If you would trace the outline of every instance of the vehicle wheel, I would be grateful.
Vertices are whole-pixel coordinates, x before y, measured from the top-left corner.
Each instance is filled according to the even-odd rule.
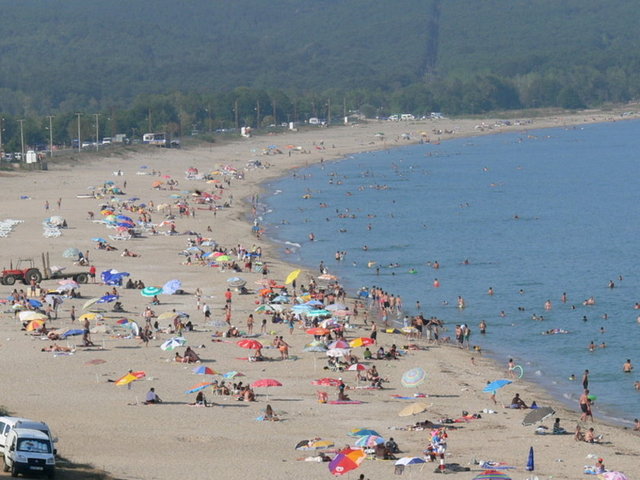
[[[30,284],[31,284],[32,280],[35,280],[35,283],[40,283],[42,279],[42,275],[40,271],[37,269],[33,268],[26,271],[25,276],[25,283]]]
[[[80,284],[86,284],[88,281],[88,275],[85,273],[81,273],[75,276],[75,281]]]
[[[15,462],[11,467],[11,476],[13,477],[17,477],[18,475],[18,471],[16,467]]]
[[[9,472],[10,468],[6,463],[6,461],[3,461],[3,472]]]
[[[11,275],[8,275],[4,277],[4,284],[10,286],[15,284],[16,280],[15,276]]]

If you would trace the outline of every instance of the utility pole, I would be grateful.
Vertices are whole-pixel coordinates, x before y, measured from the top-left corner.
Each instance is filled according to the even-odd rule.
[[[81,123],[80,116],[81,118],[81,113],[76,113],[77,117],[77,123],[78,143],[78,152],[82,151],[81,150]]]
[[[331,122],[331,100],[329,97],[327,105],[327,126],[329,126]]]
[[[95,134],[96,142],[96,151],[100,150],[99,149],[99,118],[100,114],[96,113],[95,115],[94,113],[95,118],[96,128],[96,136]]]
[[[52,157],[53,155],[53,136],[52,121],[53,117],[54,116],[50,115],[48,116],[49,122],[49,156]]]
[[[1,117],[0,118],[0,152],[3,152],[2,145],[2,137],[4,128],[3,124],[5,119]]]
[[[21,145],[21,161],[25,161],[24,139],[24,132],[23,127],[24,119],[18,120],[19,124],[20,122]]]
[[[236,131],[237,130],[239,129],[239,119],[238,104],[238,100],[236,99],[234,103],[235,124]]]

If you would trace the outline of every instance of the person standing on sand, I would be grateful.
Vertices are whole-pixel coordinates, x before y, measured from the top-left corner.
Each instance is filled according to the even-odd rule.
[[[372,322],[372,325],[371,332],[370,336],[373,341],[373,345],[377,343],[377,335],[378,331],[377,330],[377,326],[375,322]]]
[[[579,399],[579,403],[582,413],[580,419],[582,421],[586,421],[590,417],[593,422],[593,417],[591,407],[591,401],[589,398],[589,390],[585,388],[582,394]]]
[[[74,323],[76,319],[76,313],[75,306],[73,306],[72,305],[70,314],[71,322],[72,323]]]
[[[254,319],[253,314],[249,314],[249,315],[247,319],[247,331],[249,335],[251,335],[253,331]]]

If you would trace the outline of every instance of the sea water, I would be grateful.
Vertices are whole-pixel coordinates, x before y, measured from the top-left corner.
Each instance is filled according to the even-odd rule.
[[[446,322],[448,335],[452,335],[454,325],[464,323],[472,327],[471,345],[478,345],[504,365],[511,356],[524,367],[526,379],[537,382],[575,409],[584,369],[590,369],[590,392],[596,396],[595,414],[623,423],[640,415],[640,394],[632,385],[640,373],[622,374],[622,365],[628,357],[640,365],[640,310],[633,309],[640,296],[638,155],[640,151],[640,121],[629,121],[561,129],[551,129],[456,139],[436,144],[421,144],[350,156],[343,161],[316,165],[269,184],[263,221],[269,237],[282,245],[283,257],[318,271],[321,260],[355,294],[360,287],[374,285],[402,297],[406,313],[417,314],[417,300],[425,317],[436,316]],[[479,335],[477,326],[482,319],[488,324],[487,335]],[[568,334],[542,335],[550,329],[568,330]],[[464,297],[466,309],[456,307],[458,295]],[[583,300],[593,296],[596,305],[584,306]],[[335,251],[347,252],[343,260],[335,260]],[[590,342],[607,347],[588,351]]]

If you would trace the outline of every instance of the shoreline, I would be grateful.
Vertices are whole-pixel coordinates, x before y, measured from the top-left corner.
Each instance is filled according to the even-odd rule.
[[[315,399],[315,388],[300,389],[313,375],[323,375],[312,369],[307,355],[289,364],[286,362],[266,362],[263,373],[255,364],[243,364],[233,360],[239,349],[222,344],[208,344],[202,356],[215,358],[214,369],[240,365],[252,381],[263,376],[287,379],[282,394],[271,394],[274,408],[286,410],[287,420],[280,425],[256,425],[252,418],[233,403],[223,407],[224,419],[215,432],[194,432],[193,428],[202,421],[199,409],[186,409],[171,405],[129,409],[121,406],[132,401],[130,393],[105,386],[99,377],[114,375],[141,365],[151,373],[163,396],[179,403],[185,396],[180,393],[190,382],[195,384],[198,378],[189,378],[174,387],[176,371],[184,369],[165,360],[166,355],[158,349],[159,340],[147,349],[139,347],[129,352],[128,344],[103,334],[96,334],[107,347],[105,352],[92,352],[109,360],[105,368],[86,378],[86,367],[75,367],[68,362],[69,373],[78,375],[79,382],[68,385],[77,390],[78,426],[68,425],[60,419],[72,417],[70,411],[65,412],[66,395],[60,391],[60,369],[52,364],[70,360],[86,361],[92,353],[79,352],[76,358],[59,358],[46,362],[40,354],[26,351],[34,340],[22,338],[7,322],[3,322],[0,352],[14,354],[21,358],[25,355],[42,365],[43,375],[52,377],[49,381],[39,377],[43,387],[52,392],[45,405],[34,396],[28,386],[21,385],[19,378],[29,366],[11,358],[12,371],[7,382],[16,388],[3,401],[11,411],[48,420],[64,443],[63,455],[76,458],[82,463],[94,463],[119,478],[171,478],[179,472],[170,457],[177,454],[193,464],[193,478],[203,478],[211,463],[221,466],[226,460],[223,454],[239,459],[238,447],[251,448],[258,460],[292,475],[301,475],[307,478],[325,478],[327,474],[325,466],[318,467],[300,462],[291,464],[295,454],[289,444],[315,432],[318,436],[331,437],[340,445],[347,441],[344,432],[347,425],[354,425],[353,414],[360,414],[362,421],[385,429],[383,435],[387,435],[389,421],[400,424],[412,419],[387,419],[382,412],[399,410],[402,403],[389,404],[388,390],[376,393],[354,391],[355,395],[368,401],[358,410],[345,411],[338,407],[318,405]],[[45,215],[39,204],[45,197],[53,201],[56,190],[45,179],[58,178],[76,190],[64,192],[63,213],[74,221],[69,225],[74,229],[86,216],[86,207],[73,205],[67,213],[68,194],[78,194],[90,177],[103,182],[108,172],[121,166],[125,169],[132,188],[157,198],[160,193],[142,190],[151,178],[131,177],[133,161],[150,162],[177,178],[176,173],[190,167],[189,162],[208,166],[212,160],[241,167],[251,156],[245,152],[275,142],[298,143],[310,149],[311,154],[301,154],[258,157],[274,164],[268,170],[247,170],[244,182],[233,181],[234,208],[220,210],[218,218],[212,219],[207,212],[198,212],[194,220],[184,219],[185,228],[198,225],[201,232],[207,222],[214,226],[214,237],[224,246],[259,244],[267,254],[272,277],[282,279],[295,266],[278,256],[278,246],[267,238],[256,240],[250,230],[251,204],[246,201],[256,190],[265,191],[266,183],[283,176],[292,168],[319,162],[321,157],[325,162],[345,159],[356,153],[408,145],[412,141],[399,141],[389,144],[375,140],[374,134],[383,124],[385,130],[394,132],[389,137],[399,136],[407,129],[418,132],[423,128],[437,125],[447,129],[461,125],[459,133],[446,138],[515,131],[516,127],[503,127],[500,131],[478,132],[472,125],[480,123],[476,119],[415,122],[405,124],[373,123],[359,127],[341,127],[240,140],[229,145],[214,146],[182,151],[141,151],[128,155],[128,159],[107,158],[103,166],[97,158],[86,165],[69,167],[57,166],[41,174],[18,174],[14,185],[9,186],[10,192],[15,194],[36,183],[37,212],[30,216],[34,219]],[[478,392],[489,377],[503,375],[503,368],[485,357],[477,358],[478,367],[470,365],[469,354],[460,355],[455,347],[440,346],[429,348],[428,352],[413,352],[401,361],[403,366],[381,365],[391,380],[389,387],[390,391],[402,392],[397,376],[418,361],[428,366],[433,377],[426,388],[435,407],[427,415],[434,420],[438,415],[456,417],[462,409],[471,412],[491,408],[487,397]],[[570,437],[570,445],[559,446],[548,436],[532,436],[532,428],[525,430],[518,426],[518,411],[499,411],[499,415],[487,415],[486,422],[466,423],[462,432],[451,432],[451,459],[464,465],[472,458],[488,458],[483,446],[491,442],[504,452],[505,461],[522,464],[524,454],[515,447],[514,440],[538,445],[537,449],[569,456],[576,450],[584,454],[578,458],[564,460],[564,472],[554,472],[555,478],[574,478],[578,475],[577,466],[585,465],[584,453],[589,450],[604,451],[607,457],[613,457],[613,452],[607,452],[606,446],[576,445]],[[190,291],[205,282],[205,296],[211,298],[215,318],[221,318],[221,301],[227,275],[211,271],[194,271],[195,267],[180,267],[169,261],[158,264],[155,258],[171,260],[174,251],[186,238],[148,238],[130,245],[142,254],[141,259],[114,259],[100,252],[95,253],[100,269],[110,263],[131,270],[135,278],[143,278],[148,285],[156,278],[168,279],[165,275],[180,275]],[[131,441],[155,438],[157,452],[150,452],[142,445],[132,448],[132,453],[139,461],[118,462],[114,446],[105,446],[94,462],[90,453],[98,445],[87,439],[85,432],[92,425],[96,420],[106,435],[124,431],[112,427],[119,422],[136,425],[136,432],[126,432]],[[616,454],[622,457],[639,455],[638,449],[632,445],[638,437],[621,428],[603,425],[599,420],[595,426],[609,438],[615,438],[616,449],[628,453]],[[608,111],[602,117],[578,120],[583,114],[545,121],[538,119],[518,131],[576,125],[615,120]],[[243,438],[241,432],[234,432],[234,424],[260,430],[273,437],[274,443],[287,442],[285,450],[250,439]],[[523,397],[547,404],[556,403],[540,385],[523,383],[517,385]],[[47,247],[60,252],[63,242],[81,242],[90,235],[102,231],[83,223],[86,233],[66,232],[61,242],[43,241]],[[366,462],[361,471],[373,478],[389,474],[392,467],[385,462]],[[394,431],[404,450],[417,454],[424,437],[416,438],[404,433]],[[156,439],[153,433],[167,428],[165,415],[180,417],[188,427],[172,425],[169,439]],[[168,301],[188,310],[200,326],[204,322],[194,309],[190,294],[186,299],[169,297]],[[216,444],[222,456],[203,463],[198,458],[202,451],[199,447]],[[242,315],[254,309],[252,298],[238,299],[240,315],[232,320],[243,327]],[[556,408],[568,431],[572,429],[570,422],[577,417],[575,410],[563,408]],[[23,244],[10,239],[5,260],[23,252]],[[296,331],[291,338],[295,355],[302,355],[300,345],[306,340],[303,333]],[[336,426],[319,425],[323,407],[329,407]],[[126,307],[137,310],[144,308],[145,300],[138,297],[126,298]],[[18,226],[12,238],[26,234],[41,239],[41,226],[37,226],[23,234]],[[335,140],[336,148],[313,151],[312,144],[323,139],[328,146]],[[14,199],[2,213],[21,212],[23,205]],[[104,420],[95,417],[96,406],[108,417],[109,425],[104,425]],[[253,413],[266,404],[261,394],[258,405],[246,407]],[[541,468],[550,472],[558,465],[547,459]],[[99,295],[105,287],[88,285],[87,290]],[[136,397],[143,396],[146,385],[134,387]],[[228,478],[247,478],[247,471],[231,474]],[[155,408],[173,410],[157,418]],[[193,344],[208,341],[205,330]],[[217,437],[225,438],[229,446],[217,445]],[[500,440],[507,429],[516,437]],[[383,334],[381,342],[388,343],[395,339]],[[633,458],[623,458],[623,465],[632,465]],[[260,275],[242,274],[255,281]],[[260,470],[253,470],[253,478],[260,478]],[[209,220],[201,223],[200,218],[207,215]],[[282,327],[272,327],[283,334]],[[469,473],[460,478],[473,478]]]

